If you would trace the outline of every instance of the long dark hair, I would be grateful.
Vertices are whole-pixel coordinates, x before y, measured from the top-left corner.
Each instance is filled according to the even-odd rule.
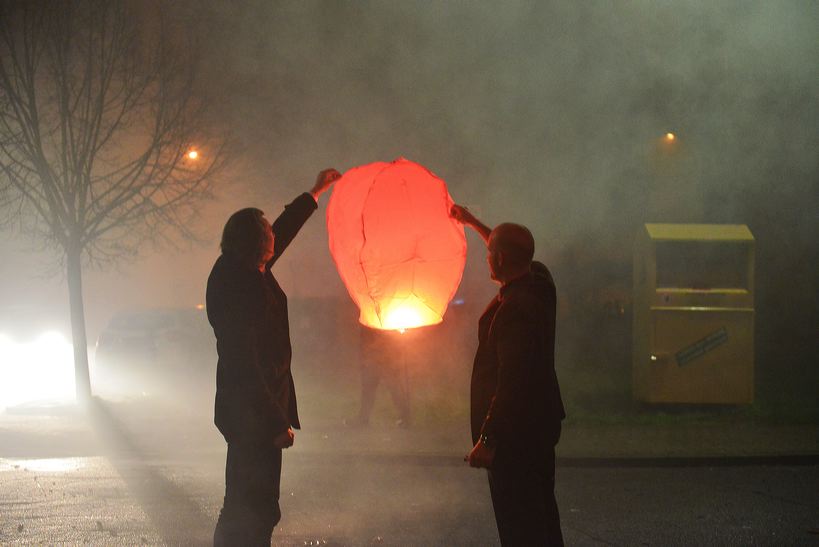
[[[243,261],[249,262],[256,261],[262,252],[266,234],[265,235],[266,225],[262,220],[264,213],[258,208],[244,208],[231,215],[224,227],[220,245],[222,253],[232,255]]]

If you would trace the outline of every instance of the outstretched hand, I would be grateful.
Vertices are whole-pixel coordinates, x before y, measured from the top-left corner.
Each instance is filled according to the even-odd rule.
[[[470,227],[476,231],[487,244],[491,231],[491,229],[474,216],[468,208],[458,204],[453,204],[450,210],[450,216],[455,220],[465,225]]]
[[[329,168],[323,170],[318,174],[314,185],[310,192],[317,201],[319,196],[323,193],[336,181],[343,176],[335,169]]]
[[[480,468],[490,468],[494,460],[495,454],[495,448],[486,447],[480,439],[472,449],[469,454],[464,457],[464,461],[468,462],[471,467]]]
[[[473,214],[464,206],[457,204],[453,204],[450,210],[450,216],[457,221],[463,224],[472,225],[476,220]]]

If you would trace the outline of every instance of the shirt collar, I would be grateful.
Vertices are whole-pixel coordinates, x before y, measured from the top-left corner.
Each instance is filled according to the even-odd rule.
[[[271,266],[267,265],[264,272],[260,272],[257,268],[251,267],[232,253],[223,253],[223,256],[232,264],[234,268],[247,274],[254,274],[258,276],[264,276],[266,272],[270,272],[270,267]]]
[[[507,295],[517,287],[524,285],[531,277],[531,273],[529,272],[515,279],[510,281],[502,286],[499,291],[499,300],[503,301],[504,297]]]

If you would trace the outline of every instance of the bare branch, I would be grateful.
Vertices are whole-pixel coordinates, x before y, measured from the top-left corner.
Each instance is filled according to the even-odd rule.
[[[141,242],[177,236],[196,239],[190,225],[200,202],[210,197],[210,182],[228,158],[224,138],[204,126],[204,107],[192,93],[197,63],[190,56],[197,48],[172,46],[179,29],[171,36],[164,35],[165,27],[145,28],[134,15],[152,7],[123,1],[87,0],[59,3],[34,0],[15,4],[0,16],[0,222],[57,243],[65,251],[70,242],[81,246],[89,263],[109,263],[132,257]],[[195,163],[183,159],[191,144],[209,153]]]

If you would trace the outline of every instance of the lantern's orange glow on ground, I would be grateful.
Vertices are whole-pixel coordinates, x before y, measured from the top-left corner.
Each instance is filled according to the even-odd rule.
[[[360,309],[359,322],[368,327],[385,330],[402,330],[440,323],[448,305],[460,282],[466,258],[466,243],[463,226],[448,215],[453,202],[442,180],[420,165],[405,159],[399,159],[392,162],[378,162],[349,170],[334,186],[327,212],[329,246],[340,275],[350,295]]]
[[[192,160],[195,160],[199,158],[199,152],[196,150],[191,150],[187,153],[187,157]]]

